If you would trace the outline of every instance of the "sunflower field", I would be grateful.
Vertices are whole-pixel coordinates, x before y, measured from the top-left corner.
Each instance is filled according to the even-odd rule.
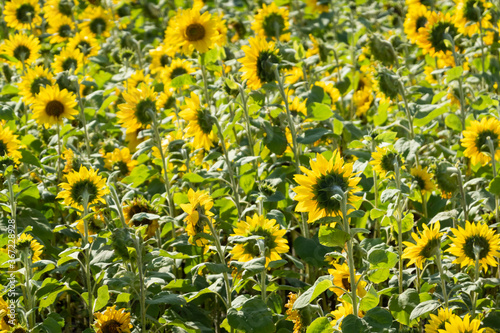
[[[0,32],[0,333],[150,333],[235,333],[366,333],[371,332],[500,333],[500,96],[500,1],[462,0],[2,0]]]

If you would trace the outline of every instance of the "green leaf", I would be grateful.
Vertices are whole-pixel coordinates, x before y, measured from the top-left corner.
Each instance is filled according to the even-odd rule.
[[[350,239],[349,234],[342,230],[338,228],[333,228],[328,225],[321,225],[318,236],[320,243],[325,246],[333,247],[337,246],[344,247],[346,242]]]
[[[393,199],[393,197],[399,193],[401,191],[397,189],[387,189],[383,191],[380,198],[382,204],[383,203]]]
[[[411,288],[403,292],[402,294],[398,295],[397,294],[392,296],[389,301],[389,309],[394,318],[399,322],[404,325],[410,325],[410,315],[414,309],[420,302],[420,298],[418,294],[415,289]]]
[[[368,254],[368,261],[370,262],[371,268],[389,268],[389,269],[394,267],[398,261],[398,256],[394,253],[386,249],[373,249]]]
[[[333,119],[334,133],[334,134],[339,135],[341,135],[343,131],[344,125],[343,127],[343,123],[339,120],[335,118]]]
[[[323,276],[318,278],[314,284],[308,290],[298,297],[293,306],[293,309],[300,309],[305,307],[308,305],[321,294],[333,286],[333,276]]]
[[[42,166],[38,158],[35,156],[29,151],[25,149],[20,149],[20,151],[22,155],[21,162],[31,165],[33,165],[41,168]]]
[[[375,307],[367,312],[363,318],[373,329],[369,332],[380,331],[390,328],[393,320],[392,316],[389,311],[386,310],[379,307]]]
[[[323,128],[314,128],[316,129],[312,129],[306,130],[302,136],[297,137],[297,142],[301,144],[311,144],[317,141],[327,134],[332,132],[331,131]]]
[[[328,105],[320,103],[313,103],[310,107],[311,112],[310,117],[314,120],[321,121],[329,119],[333,114],[333,113],[331,109]]]
[[[461,78],[461,77],[463,73],[463,69],[461,66],[457,66],[450,69],[446,72],[446,77],[447,83],[449,83],[454,80]]]
[[[499,196],[500,194],[500,176],[497,175],[495,178],[490,181],[488,189],[489,192],[497,196]]]
[[[361,299],[360,306],[360,310],[361,310],[365,312],[374,308],[379,304],[379,297],[376,290],[375,290],[373,286],[371,286],[371,287],[365,296]]]
[[[386,211],[376,208],[374,208],[370,210],[370,219],[374,220],[375,219],[379,218],[385,215],[386,213]]]
[[[397,135],[397,132],[389,131],[384,131],[384,132],[378,135],[377,136],[375,139],[376,141],[381,142],[385,142],[390,143],[394,142],[395,139]]]
[[[182,306],[186,304],[188,302],[180,295],[176,294],[172,294],[165,292],[161,292],[152,299],[145,300],[147,304],[153,304],[178,305]]]
[[[412,213],[408,213],[401,221],[401,225],[402,233],[408,232],[408,231],[412,230],[414,223],[414,217]],[[397,233],[398,232],[399,234],[399,228],[396,219],[391,219],[393,222],[393,226]]]
[[[431,121],[435,119],[439,116],[447,112],[448,110],[447,106],[443,106],[441,107],[436,109],[428,113],[425,117],[421,118],[415,118],[414,121],[414,126],[420,127],[424,126],[430,122]]]
[[[181,88],[186,85],[190,86],[195,85],[196,85],[196,80],[189,74],[184,74],[174,78],[171,82],[171,87],[176,88]]]
[[[231,307],[227,312],[227,317],[229,325],[236,330],[248,333],[271,333],[275,331],[275,325],[274,325],[271,312],[261,298],[255,296],[255,297],[248,299],[242,303],[238,302],[238,298],[233,302],[239,305],[237,308]]]
[[[412,311],[410,316],[410,320],[413,320],[422,316],[423,315],[433,311],[437,309],[441,306],[440,302],[436,300],[428,300],[417,305]]]
[[[342,332],[349,333],[366,333],[368,329],[367,325],[365,321],[352,314],[350,314],[343,319],[341,327],[342,331]]]
[[[110,296],[109,297],[108,285],[104,285],[100,287],[99,286],[98,293],[97,291],[98,295],[97,298],[94,303],[93,311],[95,312],[100,310],[106,306],[109,300]]]
[[[459,132],[462,131],[462,123],[460,119],[456,114],[452,113],[453,114],[449,114],[445,119],[445,125],[450,128],[454,130]]]
[[[471,106],[476,110],[483,110],[489,107],[495,106],[498,105],[498,101],[492,99],[487,95],[481,95],[480,97],[473,102]]]
[[[329,333],[334,332],[332,325],[330,324],[330,320],[326,317],[322,317],[315,319],[308,327],[305,333]]]
[[[144,182],[157,173],[157,170],[148,168],[148,166],[144,164],[141,164],[133,169],[130,175],[123,179],[123,182],[129,184],[133,187],[137,187],[144,183]]]
[[[387,121],[387,110],[389,106],[389,103],[381,103],[378,108],[378,110],[376,114],[374,115],[373,120],[375,126],[379,126],[383,124]]]

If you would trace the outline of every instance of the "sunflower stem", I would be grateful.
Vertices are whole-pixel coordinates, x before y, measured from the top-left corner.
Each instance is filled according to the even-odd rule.
[[[497,178],[496,159],[495,157],[496,153],[496,149],[493,142],[489,136],[488,136],[486,141],[491,154],[492,166],[493,179]],[[499,205],[498,203],[499,199],[497,194],[496,193],[494,197],[495,203],[495,222],[498,223],[500,222],[500,218]],[[500,278],[500,266],[497,270],[497,277]],[[496,231],[500,231],[500,227],[498,227]],[[497,262],[500,262],[500,259],[497,258]]]
[[[28,314],[28,324],[30,329],[33,329],[35,325],[35,316],[34,301],[33,296],[31,293],[32,287],[31,289],[32,272],[31,261],[32,259],[30,254],[31,248],[31,244],[29,244],[27,248],[23,250],[23,254],[25,273],[26,274],[25,279],[25,285],[26,311]]]
[[[475,257],[474,266],[474,282],[475,284],[478,280],[480,267],[479,269],[479,260],[480,256],[481,248],[474,244],[474,253]],[[475,319],[476,310],[476,306],[478,293],[474,291],[471,292],[472,296],[472,304],[471,319]]]
[[[354,14],[355,14],[356,6],[350,8],[350,17],[349,15],[350,20],[352,39],[350,45],[351,56],[352,66],[352,82],[353,94],[355,93],[356,89],[355,79],[357,67],[356,54],[356,34]],[[355,99],[351,98],[350,107],[350,112],[349,114],[351,121],[354,117],[354,100]]]
[[[465,104],[464,91],[463,87],[462,80],[463,75],[458,78],[459,89],[460,109],[461,114],[462,130],[464,131],[466,128],[465,123],[466,117]],[[452,45],[451,50],[454,58],[455,66],[461,66],[458,55],[456,52],[454,39],[447,33],[445,33],[443,37],[449,41]]]
[[[375,208],[378,208],[378,182],[377,173],[374,169],[372,172],[373,174],[373,178],[374,184],[373,186],[374,190],[375,204]],[[375,223],[374,238],[378,238],[380,234],[380,225],[377,218],[376,218]],[[372,140],[371,148],[372,152],[372,153],[376,151],[376,144],[375,140]]]
[[[264,269],[261,273],[261,294],[263,302],[266,303],[266,269]]]
[[[249,98],[246,98],[244,90],[242,86],[238,85],[242,102],[242,108],[244,112],[245,120],[247,129],[246,130],[250,153],[250,156],[254,156],[254,145],[253,138],[251,134],[251,128],[250,119],[247,102]]]
[[[141,332],[146,332],[146,295],[144,285],[145,276],[144,275],[143,265],[142,250],[143,252],[142,236],[138,230],[134,238],[137,255],[137,263],[139,279],[140,288],[139,293],[140,291],[140,302],[141,324]]]
[[[446,282],[444,278],[444,271],[442,266],[441,253],[441,246],[439,245],[436,252],[436,265],[438,266],[438,270],[440,275],[441,286],[444,300],[445,304],[445,308],[448,308],[448,296],[446,286]]]
[[[459,166],[457,162],[456,168],[457,172],[456,175],[458,179],[459,184],[459,188],[461,195],[462,204],[464,212],[464,220],[467,221],[468,221],[468,209],[467,205],[465,192],[462,178],[462,174]]]
[[[85,260],[85,267],[84,271],[86,276],[86,283],[88,298],[88,310],[89,328],[92,329],[93,319],[93,300],[91,280],[91,276],[90,259],[91,249],[89,239],[89,230],[87,218],[88,212],[89,197],[86,188],[82,196],[83,198],[83,214],[82,218],[84,225],[84,233],[83,244]]]
[[[424,193],[421,192],[422,202],[424,217],[427,218],[428,218],[427,201],[426,195],[428,194]]]
[[[87,126],[84,108],[84,105],[83,100],[80,93],[80,84],[78,80],[78,79],[74,82],[76,82],[76,90],[78,102],[80,109],[80,115],[82,123],[84,130],[85,141],[86,145],[86,149],[88,160],[89,162],[91,158],[90,140],[89,139]]]
[[[401,203],[401,179],[400,174],[399,163],[397,158],[395,158],[394,163],[395,177],[396,185],[398,190],[397,199],[396,203],[397,207],[396,217],[398,229],[397,231],[398,235],[398,245],[399,267],[398,283],[399,285],[399,294],[403,293],[403,266],[402,233],[402,217],[403,211]]]
[[[408,122],[409,133],[410,135],[410,140],[413,140],[415,137],[413,126],[413,120],[409,107],[406,95],[406,91],[404,85],[401,80],[397,80],[400,86],[400,91],[405,105],[405,109]]]
[[[123,207],[121,202],[116,191],[116,182],[113,183],[112,180],[114,180],[114,176],[112,174],[108,179],[107,184],[110,191],[111,196],[116,206],[117,211],[119,216],[122,227],[122,228],[126,229],[127,227],[123,211]]]

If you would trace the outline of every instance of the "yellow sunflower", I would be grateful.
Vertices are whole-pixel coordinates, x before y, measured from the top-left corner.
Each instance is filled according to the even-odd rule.
[[[495,234],[494,229],[489,228],[488,225],[479,222],[475,224],[467,221],[465,227],[465,229],[459,226],[458,229],[452,228],[451,230],[455,236],[455,238],[451,238],[452,243],[450,247],[447,251],[456,257],[458,257],[452,262],[459,264],[463,267],[473,265],[475,264],[476,250],[479,250],[479,263],[485,272],[488,270],[488,265],[495,267],[497,266],[497,262],[494,257],[500,257],[500,236]]]
[[[294,115],[298,115],[301,114],[305,116],[307,116],[307,109],[306,104],[307,98],[306,100],[302,100],[298,97],[294,97],[292,101],[290,97],[289,98],[289,108],[290,112]]]
[[[9,306],[10,300],[5,301],[1,295],[0,298],[0,332],[2,332],[10,329],[11,327],[9,323],[11,320],[8,315],[10,312]]]
[[[16,245],[18,251],[22,252],[25,249],[30,249],[30,253],[31,259],[33,263],[38,261],[41,260],[41,256],[43,252],[44,246],[42,245],[35,239],[29,234],[23,233],[18,237]]]
[[[427,19],[429,20],[426,25],[418,30],[418,35],[416,39],[416,43],[422,50],[424,55],[427,54],[432,57],[436,57],[440,59],[448,66],[454,66],[454,59],[450,44],[445,43],[445,33],[449,34],[453,39],[458,33],[458,29],[449,13],[445,14],[441,12],[429,12]],[[456,51],[458,52],[458,47],[456,47]]]
[[[66,16],[59,15],[59,16],[52,18],[49,22],[49,26],[47,32],[52,35],[50,38],[50,43],[54,44],[66,42],[70,38],[73,36],[73,32],[75,25],[73,21],[70,17]]]
[[[302,321],[299,310],[293,310],[293,306],[297,298],[297,294],[295,293],[290,292],[288,296],[289,301],[285,304],[285,308],[287,308],[286,313],[286,320],[294,322],[293,333],[300,333],[303,326]]]
[[[173,93],[172,89],[166,88],[165,89],[165,90],[161,92],[158,98],[156,103],[157,107],[160,111],[162,109],[166,110],[171,109],[177,104],[177,101],[173,95]],[[175,112],[172,112],[173,116],[173,120],[177,119]]]
[[[35,101],[32,106],[34,116],[38,123],[45,126],[47,128],[55,124],[61,125],[63,121],[63,118],[67,118],[71,119],[79,112],[74,108],[77,104],[75,95],[65,89],[60,90],[58,85],[41,87],[39,93],[36,97]]]
[[[73,150],[69,149],[64,149],[61,157],[65,162],[65,166],[63,170],[63,173],[68,173],[74,170],[80,169],[81,165],[82,165],[80,160],[77,156],[76,158]]]
[[[456,317],[456,315],[454,315],[450,309],[446,308],[444,309],[439,309],[437,315],[431,314],[430,313],[430,318],[429,323],[425,325],[425,332],[428,333],[439,333],[439,329],[440,330],[445,328],[445,324],[449,322],[451,317]]]
[[[93,313],[97,320],[95,324],[96,333],[120,332],[121,333],[130,333],[130,329],[133,327],[131,323],[130,317],[130,313],[126,312],[125,313],[125,309],[121,309],[117,310],[115,306],[111,307],[107,307],[105,311],[101,312]]]
[[[88,236],[89,234],[88,242],[91,243],[93,242],[94,238],[89,236],[96,235],[104,226],[104,217],[102,213],[102,211],[98,211],[98,212],[89,218],[88,218],[87,222],[88,226]],[[80,234],[82,238],[85,237],[85,226],[84,222],[81,218],[80,220],[76,221],[76,228]]]
[[[100,48],[100,46],[95,37],[91,34],[87,34],[83,32],[78,32],[75,36],[69,39],[66,49],[71,50],[77,50],[81,52],[84,56],[86,58],[97,55]]]
[[[245,45],[241,48],[245,52],[245,56],[238,61],[242,64],[241,73],[243,71],[242,80],[247,80],[247,84],[250,89],[256,90],[261,88],[263,84],[276,81],[275,74],[272,68],[273,64],[279,63],[280,60],[277,49],[274,42],[268,42],[263,38],[256,38],[250,37],[249,42],[250,46]]]
[[[191,74],[195,72],[193,68],[193,64],[186,60],[177,58],[172,61],[170,65],[165,67],[161,74],[162,81],[166,87],[170,86],[172,80],[177,77],[186,74]],[[183,89],[187,89],[189,87],[185,85]]]
[[[149,112],[157,113],[156,104],[157,94],[151,86],[143,84],[142,83],[138,89],[133,88],[123,94],[126,103],[118,105],[120,111],[116,114],[119,119],[119,123],[123,125],[126,129],[126,134],[134,133],[138,130],[148,128],[153,120]]]
[[[227,32],[228,30],[226,24],[226,20],[222,20],[224,15],[225,14],[217,12],[213,14],[213,18],[216,23],[216,29],[218,33],[218,36],[216,40],[215,39],[215,44],[221,47],[222,47],[227,44]]]
[[[303,79],[303,70],[299,67],[294,66],[290,69],[286,69],[284,70],[285,74],[285,83],[291,85],[297,83],[298,81]]]
[[[412,168],[410,169],[410,173],[413,178],[412,181],[417,183],[422,195],[425,195],[426,193],[430,193],[435,189],[435,185],[432,181],[433,174],[428,172],[428,168],[424,169],[419,164],[416,168]]]
[[[420,269],[423,270],[423,263],[428,259],[432,258],[436,253],[436,251],[440,251],[440,241],[441,237],[444,233],[440,232],[440,224],[438,220],[430,229],[426,224],[423,224],[423,231],[418,233],[412,233],[412,237],[415,243],[409,242],[402,242],[406,247],[403,254],[403,259],[410,259],[407,266],[414,264]]]
[[[331,102],[331,106],[332,110],[336,110],[335,103],[339,100],[340,96],[340,92],[339,91],[335,86],[333,82],[331,82],[318,81],[314,83],[314,86],[321,87],[325,93],[329,95]]]
[[[251,27],[256,34],[256,37],[262,39],[267,39],[285,41],[291,40],[290,39],[289,11],[285,8],[278,8],[274,2],[273,2],[268,6],[264,3],[262,8],[258,10]]]
[[[158,214],[158,212],[143,196],[138,198],[134,198],[133,200],[125,202],[123,210],[125,218],[126,223],[131,227],[137,227],[147,225],[146,232],[146,238],[150,238],[154,236],[156,231],[159,226],[157,218],[152,220],[145,218],[141,220],[132,220],[135,214],[141,213]]]
[[[489,136],[495,149],[495,158],[497,161],[500,157],[500,121],[493,117],[485,117],[478,121],[472,121],[463,133],[463,137],[461,140],[462,146],[466,148],[463,155],[470,158],[473,165],[480,163],[484,165],[491,161],[491,157],[490,150],[487,144],[487,139]]]
[[[481,333],[485,331],[485,328],[478,328],[482,324],[480,319],[471,319],[470,314],[466,314],[463,319],[458,316],[454,316],[450,317],[448,322],[445,323],[444,329],[439,329],[438,333]]]
[[[103,8],[104,7],[88,6],[81,16],[82,21],[83,22],[79,24],[79,28],[84,35],[93,35],[97,37],[103,37],[105,38],[110,36],[110,31],[113,25],[113,17],[110,11]]]
[[[21,77],[21,81],[19,84],[19,93],[23,98],[24,103],[27,105],[34,103],[36,100],[36,96],[40,91],[40,87],[45,87],[54,83],[53,77],[49,70],[50,69],[44,69],[42,65],[30,68],[26,68],[25,75]]]
[[[40,6],[38,0],[12,0],[5,3],[4,13],[4,19],[8,27],[18,30],[28,29],[26,30],[34,29],[38,25],[42,23],[40,12]]]
[[[144,70],[140,70],[133,73],[130,78],[127,79],[127,85],[126,85],[129,89],[132,88],[137,88],[143,83],[147,85],[151,85],[153,82],[149,74],[145,75]]]
[[[301,166],[300,168],[305,175],[297,174],[293,177],[299,185],[293,189],[297,194],[293,199],[299,202],[294,211],[301,212],[309,212],[308,222],[312,223],[318,219],[329,216],[333,217],[342,215],[340,202],[332,198],[333,194],[337,194],[336,187],[340,188],[344,193],[347,191],[347,203],[352,205],[362,198],[354,194],[362,189],[357,186],[361,178],[354,176],[352,163],[345,163],[339,152],[335,150],[330,160],[326,160],[323,155],[317,153],[316,161],[310,160],[311,170]],[[348,212],[352,210],[348,208]]]
[[[416,5],[408,8],[408,11],[404,23],[404,31],[408,38],[411,42],[415,43],[419,35],[419,29],[423,27],[427,24],[428,20],[428,16],[430,12],[428,11],[426,6],[422,5]]]
[[[213,218],[214,214],[209,210],[213,207],[213,200],[207,191],[200,190],[194,191],[193,189],[189,189],[188,196],[189,203],[185,204],[180,204],[180,206],[187,215],[184,219],[186,226],[186,232],[189,237],[189,242],[194,245],[205,247],[208,243],[207,239],[199,235],[199,233],[211,234],[209,224],[205,220],[200,218],[200,214],[204,215],[208,219],[213,222]]]
[[[333,311],[331,311],[331,315],[333,316],[333,320],[329,323],[333,326],[340,325],[339,327],[341,328],[343,319],[349,315],[353,314],[353,308],[352,304],[346,301],[341,300],[341,302],[339,306]],[[360,309],[359,309],[358,312],[358,316],[363,318],[364,314]]]
[[[72,9],[78,5],[78,0],[47,0],[44,5],[43,9],[46,20],[49,21],[55,17],[60,16],[72,17]]]
[[[149,53],[152,59],[149,69],[150,67],[151,74],[161,77],[161,75],[165,69],[169,66],[171,56],[175,55],[175,50],[173,50],[172,46],[166,46],[165,44],[161,44],[161,45],[154,49],[149,51]]]
[[[18,140],[18,136],[14,134],[8,126],[4,122],[0,121],[0,158],[8,157],[13,159],[14,163],[18,164],[20,159],[22,158],[22,154],[19,150],[21,142]]]
[[[309,34],[309,37],[312,43],[312,47],[308,48],[306,52],[306,58],[308,58],[312,56],[318,54],[319,56],[320,52],[320,42],[311,34]]]
[[[18,323],[13,326],[9,326],[6,330],[0,331],[0,333],[28,333],[29,331],[26,326]]]
[[[336,287],[329,288],[340,298],[345,292],[345,290],[350,293],[351,289],[351,283],[349,268],[346,262],[341,265],[339,264],[333,264],[334,268],[332,269],[328,269],[329,274],[333,276],[333,283]],[[357,282],[356,293],[358,297],[363,297],[367,294],[365,288],[367,284],[364,280],[359,281],[361,277],[361,274],[356,274],[356,284]]]
[[[263,240],[265,248],[266,267],[268,267],[269,262],[279,260],[281,259],[280,253],[287,253],[289,249],[287,239],[282,237],[287,233],[286,229],[281,229],[274,218],[270,220],[261,215],[255,213],[253,217],[246,216],[246,221],[239,221],[231,236],[240,236],[245,237],[256,236],[260,236],[264,238]],[[261,257],[261,253],[256,239],[252,239],[243,243],[237,243],[230,252],[232,255],[233,260],[244,262],[250,261],[255,258]]]
[[[325,13],[329,11],[329,1],[321,0],[306,0],[306,8],[310,9],[312,13]]]
[[[32,35],[28,36],[24,34],[11,34],[7,40],[5,40],[2,46],[1,52],[5,54],[18,60],[19,61],[13,62],[7,60],[7,63],[14,65],[18,68],[23,68],[23,63],[27,67],[33,64],[38,59],[39,55],[40,45],[39,40]]]
[[[124,177],[130,174],[135,167],[139,162],[136,160],[132,160],[132,156],[130,152],[129,148],[125,147],[121,149],[116,147],[113,152],[109,152],[104,155],[105,167],[109,170],[116,171],[116,170],[120,171],[120,176]]]
[[[381,178],[385,178],[394,179],[394,171],[395,173],[394,164],[396,157],[400,168],[405,171],[404,160],[392,147],[376,147],[376,152],[371,153],[373,160],[369,162],[373,167],[373,168]]]
[[[165,40],[167,45],[176,45],[177,48],[180,48],[185,55],[191,55],[194,50],[196,50],[200,53],[204,53],[212,48],[219,37],[217,29],[217,23],[209,12],[204,12],[202,15],[198,10],[192,9],[180,10],[175,17],[171,19],[172,24],[169,24],[166,33]]]
[[[88,204],[89,206],[100,203],[106,204],[103,196],[109,193],[109,189],[106,188],[106,178],[99,176],[97,170],[91,169],[93,168],[88,169],[84,166],[81,166],[79,171],[73,171],[67,174],[66,178],[66,182],[59,185],[63,190],[58,194],[57,198],[64,199],[64,204],[78,209],[83,211],[84,196],[88,196]]]
[[[69,71],[76,74],[76,73],[80,72],[83,67],[83,63],[84,59],[83,54],[79,50],[67,48],[61,50],[60,54],[55,56],[54,59],[53,68],[55,73],[60,73],[64,71]]]
[[[182,111],[178,115],[189,123],[186,128],[186,137],[194,137],[193,146],[197,149],[203,148],[208,151],[214,145],[214,141],[216,141],[216,136],[212,129],[213,125],[215,124],[211,114],[207,106],[201,106],[199,96],[192,92],[191,93],[191,98],[186,98],[186,105],[181,107]]]
[[[487,30],[494,27],[491,23],[491,13],[484,13],[494,5],[492,3],[484,0],[455,0],[456,5],[454,19],[459,32],[467,36],[471,36],[479,32],[480,28]]]

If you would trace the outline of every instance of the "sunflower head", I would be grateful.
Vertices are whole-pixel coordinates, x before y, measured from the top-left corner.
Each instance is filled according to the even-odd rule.
[[[430,314],[430,318],[429,322],[425,326],[425,332],[428,333],[439,333],[441,329],[445,329],[445,325],[450,322],[450,318],[457,316],[455,315],[454,315],[450,309],[446,308],[441,308],[443,309],[439,309],[437,315],[433,314]]]
[[[485,331],[485,328],[480,329],[481,321],[480,319],[471,319],[470,314],[466,314],[463,319],[459,316],[455,315],[451,316],[447,322],[446,321],[444,329],[439,329],[438,333],[447,333],[451,332],[456,333],[454,332],[463,333],[461,332],[481,333]]]
[[[16,30],[31,29],[38,25],[42,23],[40,12],[40,6],[38,0],[14,0],[6,2],[5,6],[4,15],[4,19],[8,26]]]
[[[349,270],[347,263],[343,263],[342,265],[338,264],[333,264],[334,269],[328,269],[329,274],[333,276],[333,281],[334,287],[330,288],[338,297],[341,297],[346,291],[349,292],[351,291],[351,282]],[[359,297],[364,297],[366,294],[366,287],[367,283],[363,280],[359,281],[361,277],[361,274],[356,274],[356,281],[357,285],[356,292]]]
[[[252,89],[260,89],[263,84],[276,81],[275,73],[273,68],[282,61],[274,42],[268,42],[263,38],[258,37],[256,38],[250,37],[249,42],[250,46],[243,46],[242,49],[245,53],[245,56],[238,61],[243,65],[240,71],[243,72],[242,79],[247,81],[248,87]]]
[[[206,220],[213,221],[214,214],[210,211],[213,206],[213,200],[207,191],[189,189],[188,196],[189,203],[179,205],[187,215],[184,219],[186,226],[186,231],[189,237],[189,242],[194,245],[201,246],[205,246],[208,244],[208,240],[197,234],[202,233],[210,234],[210,229]]]
[[[396,99],[400,91],[400,84],[396,74],[392,71],[384,67],[383,67],[377,72],[376,79],[377,87],[376,85],[377,90],[388,98],[392,100]]]
[[[149,127],[153,120],[154,113],[155,115],[157,111],[156,104],[157,94],[151,86],[144,84],[140,84],[139,88],[133,88],[123,94],[126,103],[118,105],[119,111],[117,114],[120,123],[127,128],[126,134],[133,133],[140,129],[144,129]]]
[[[73,171],[67,175],[67,182],[60,185],[63,190],[58,194],[57,198],[63,198],[65,204],[81,210],[83,210],[83,204],[88,204],[88,206],[100,203],[106,204],[103,196],[110,192],[106,187],[106,179],[101,176],[99,176],[97,170],[91,169],[93,168],[88,169],[84,166],[81,166],[79,171]]]
[[[20,159],[23,157],[19,149],[21,143],[18,139],[18,137],[5,123],[0,121],[0,157],[2,161],[0,165],[7,166],[13,164],[18,164]]]
[[[96,320],[95,325],[96,333],[110,333],[115,332],[126,333],[130,333],[130,330],[133,326],[130,319],[130,313],[126,312],[125,313],[125,309],[118,309],[117,310],[115,306],[111,307],[107,307],[105,311],[95,313]]]
[[[32,107],[33,108],[34,116],[38,123],[48,128],[52,125],[57,124],[62,124],[63,117],[71,119],[79,112],[75,108],[76,104],[77,104],[75,95],[65,89],[60,90],[58,85],[49,85],[51,86],[41,87],[36,99]]]
[[[478,121],[471,121],[470,125],[463,131],[462,146],[466,148],[464,152],[465,156],[470,158],[472,164],[480,163],[484,165],[491,161],[491,156],[488,144],[488,139],[491,141],[495,150],[495,159],[500,159],[500,121],[493,117],[485,117]]]
[[[41,256],[43,252],[44,246],[42,245],[35,239],[29,234],[23,233],[18,238],[16,245],[17,250],[21,252],[26,251],[31,259],[32,263],[39,261]]]
[[[138,164],[137,160],[132,160],[132,156],[130,152],[129,148],[125,147],[121,149],[120,148],[116,148],[111,152],[106,153],[104,156],[105,163],[105,167],[110,170],[118,171],[120,172],[120,176],[124,177],[130,174],[134,168]]]
[[[391,147],[376,147],[376,152],[373,152],[372,155],[373,160],[369,162],[373,166],[373,170],[382,178],[386,177],[390,179],[394,179],[395,165],[396,160],[400,169],[405,169],[404,163],[404,159]]]
[[[286,313],[286,320],[291,321],[294,323],[294,329],[293,327],[294,332],[300,332],[303,326],[303,321],[300,314],[299,310],[294,310],[293,307],[294,304],[297,299],[298,295],[295,293],[290,292],[288,296],[288,301],[285,305],[285,308],[287,308]]]
[[[18,60],[18,61],[13,63],[10,61],[6,62],[13,64],[18,68],[23,68],[23,63],[26,65],[30,65],[38,59],[39,55],[40,47],[41,49],[39,40],[32,35],[27,36],[23,34],[11,34],[7,40],[5,40],[2,46],[2,52]]]
[[[419,165],[415,168],[410,168],[410,173],[412,177],[412,182],[416,183],[416,184],[423,195],[424,195],[431,192],[435,189],[435,186],[432,180],[433,175],[432,174],[428,172],[427,168],[425,169]]]
[[[425,5],[417,4],[418,5],[410,6],[408,9],[404,23],[404,31],[410,41],[415,42],[419,35],[418,34],[419,30],[427,25],[429,12]]]
[[[191,92],[191,98],[186,98],[186,105],[182,106],[182,110],[179,114],[179,116],[188,122],[186,137],[194,137],[193,146],[197,149],[203,148],[209,151],[216,139],[216,135],[212,129],[215,123],[210,111],[206,105],[202,106],[199,98],[195,93]]]
[[[27,104],[33,104],[36,100],[36,96],[40,91],[41,88],[50,85],[54,83],[53,77],[49,70],[50,69],[44,69],[43,66],[38,66],[31,68],[27,68],[23,77],[19,87],[21,96],[23,96],[24,102]]]
[[[257,34],[259,38],[279,40],[286,41],[290,39],[289,26],[289,11],[285,8],[278,8],[273,1],[268,7],[265,3],[255,16],[254,21],[252,24],[252,28]]]
[[[414,263],[419,269],[423,269],[423,263],[428,259],[432,258],[436,253],[436,251],[440,251],[440,239],[443,234],[440,230],[440,224],[438,220],[430,229],[426,224],[423,224],[423,231],[418,233],[412,233],[412,237],[415,243],[409,242],[402,242],[406,247],[403,256],[404,259],[410,259],[408,266]]]
[[[144,197],[139,197],[125,202],[123,210],[125,217],[126,223],[131,227],[137,227],[147,225],[146,233],[146,237],[148,238],[152,237],[155,233],[159,226],[157,219],[152,219],[144,218],[141,220],[133,219],[134,215],[141,213],[145,213],[157,215],[159,211],[151,205]]]

